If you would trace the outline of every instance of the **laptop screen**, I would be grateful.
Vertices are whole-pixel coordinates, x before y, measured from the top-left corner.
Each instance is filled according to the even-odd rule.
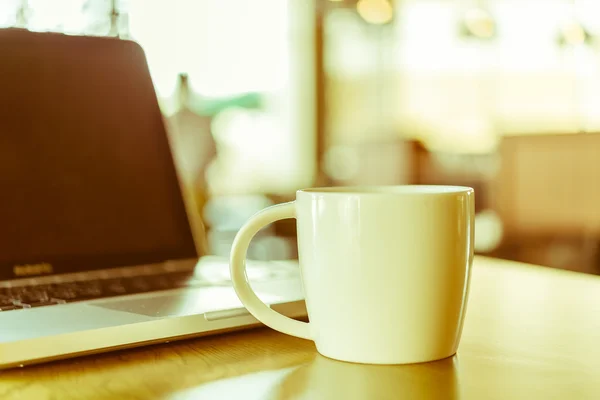
[[[45,273],[57,273],[158,262],[165,260],[196,257],[196,250],[163,122],[143,52],[136,43],[110,38],[78,37],[13,30],[0,30],[0,173],[0,279]]]

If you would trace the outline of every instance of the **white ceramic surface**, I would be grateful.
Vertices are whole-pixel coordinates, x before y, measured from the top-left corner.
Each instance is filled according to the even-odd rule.
[[[322,355],[344,361],[378,364],[399,364],[432,361],[452,356],[458,348],[467,301],[470,272],[473,256],[474,220],[474,193],[471,188],[450,186],[415,186],[325,188],[297,191],[296,201],[270,207],[253,216],[238,233],[231,252],[231,273],[235,289],[241,301],[256,318],[272,328],[288,334],[312,340]],[[299,257],[310,324],[294,320],[277,313],[261,302],[251,289],[245,271],[245,255],[251,239],[263,226],[280,219],[297,218]]]

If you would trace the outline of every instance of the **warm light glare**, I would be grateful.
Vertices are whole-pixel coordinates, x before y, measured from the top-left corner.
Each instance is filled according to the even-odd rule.
[[[372,24],[384,24],[390,22],[393,17],[393,8],[388,0],[359,0],[356,6],[359,15],[366,21]]]
[[[163,1],[130,0],[130,31],[133,38],[144,46],[161,97],[168,96],[173,89],[173,77],[180,72],[188,73],[190,86],[195,93],[209,97],[227,97],[249,92],[274,92],[284,89],[288,83],[289,63],[288,39],[285,33],[288,29],[288,3],[280,0],[234,1],[236,11],[232,12],[231,3],[218,0],[171,0],[172,7],[166,7]]]
[[[475,217],[475,241],[474,246],[476,251],[481,252],[491,252],[500,246],[503,235],[503,227],[502,220],[496,212],[492,210],[485,210],[478,213]]]
[[[465,15],[465,24],[470,33],[479,38],[486,39],[493,37],[495,30],[495,25],[494,21],[488,12],[484,10],[478,8],[474,8],[467,11]]]
[[[577,45],[585,43],[586,38],[586,34],[584,29],[580,24],[575,21],[571,21],[566,23],[561,27],[561,31],[564,38],[567,43],[571,45]]]
[[[360,162],[358,153],[356,147],[337,146],[333,146],[326,152],[325,157],[324,169],[328,176],[337,180],[349,180],[355,177],[358,173],[359,166]]]
[[[34,31],[58,31],[68,33],[80,33],[84,31],[86,21],[84,15],[81,11],[84,9],[85,1],[81,0],[58,0],[49,2],[44,0],[29,0],[28,5],[30,13],[27,24],[27,28]]]
[[[0,0],[0,28],[13,27],[17,22],[16,18],[18,10],[20,3],[16,0]]]

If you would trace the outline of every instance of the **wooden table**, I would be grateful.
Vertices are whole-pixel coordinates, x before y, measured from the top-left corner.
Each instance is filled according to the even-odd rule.
[[[434,363],[402,366],[372,366],[343,363],[327,359],[317,354],[312,342],[286,336],[265,328],[60,362],[0,373],[0,399],[161,399],[180,400],[195,399],[212,400],[247,399],[500,399],[600,399],[600,277],[478,257],[473,271],[470,302],[461,345],[455,357]]]

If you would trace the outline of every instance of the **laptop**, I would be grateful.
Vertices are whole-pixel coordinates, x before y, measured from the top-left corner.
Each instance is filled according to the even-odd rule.
[[[227,259],[204,254],[204,234],[192,202],[179,178],[144,53],[137,43],[113,38],[85,37],[9,29],[0,30],[0,196],[0,368],[16,367],[77,356],[217,333],[259,325],[238,300],[230,281]],[[306,311],[297,261],[248,262],[248,277],[261,298],[275,310],[293,318],[304,318]]]

